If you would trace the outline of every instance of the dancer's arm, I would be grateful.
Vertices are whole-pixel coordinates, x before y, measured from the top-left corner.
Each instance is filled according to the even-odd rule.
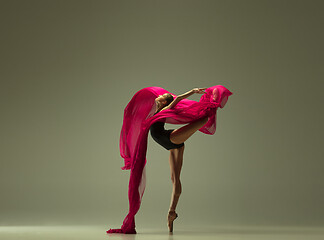
[[[186,98],[195,93],[207,93],[202,90],[204,90],[207,88],[195,88],[183,94],[177,96],[168,106],[165,107],[160,111],[172,108],[177,105],[177,103],[181,101],[181,100]]]
[[[208,88],[195,88],[183,94],[177,96],[177,98],[180,98],[181,100],[188,97],[193,94],[196,93],[206,93],[204,90]]]
[[[176,99],[177,99],[181,100],[186,98],[190,96],[195,93],[194,90],[195,89],[193,89],[189,91],[180,95],[178,95]]]

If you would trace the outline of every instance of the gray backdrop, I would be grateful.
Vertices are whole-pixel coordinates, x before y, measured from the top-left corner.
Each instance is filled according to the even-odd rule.
[[[1,0],[1,130],[0,225],[67,224],[101,224],[119,228],[128,211],[127,190],[130,171],[122,171],[123,161],[119,154],[119,136],[122,124],[124,108],[135,93],[144,87],[160,86],[177,95],[196,87],[223,85],[234,93],[224,108],[218,110],[216,135],[207,135],[197,131],[186,143],[181,177],[183,190],[177,209],[179,216],[178,225],[202,224],[221,225],[295,225],[319,226],[324,224],[323,158],[323,1],[210,1],[204,0],[70,1],[5,1]],[[137,226],[166,226],[166,217],[170,202],[172,188],[168,161],[169,152],[161,147],[149,136],[147,156],[147,184],[141,207],[136,217]],[[167,129],[183,126],[166,124]],[[199,101],[200,94],[188,98]]]

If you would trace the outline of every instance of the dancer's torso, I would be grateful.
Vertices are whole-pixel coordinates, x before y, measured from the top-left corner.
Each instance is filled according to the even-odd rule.
[[[168,150],[181,147],[185,144],[184,143],[178,144],[174,144],[170,139],[170,135],[174,129],[165,129],[164,127],[166,119],[162,119],[162,120],[156,122],[151,125],[150,129],[151,135],[155,141],[163,147]],[[158,113],[157,111],[154,115]]]
[[[158,121],[154,123],[150,126],[150,128],[151,134],[157,137],[162,134],[164,133],[165,129],[164,127],[165,123],[164,121]],[[156,112],[155,111],[154,115],[158,113],[160,111]]]

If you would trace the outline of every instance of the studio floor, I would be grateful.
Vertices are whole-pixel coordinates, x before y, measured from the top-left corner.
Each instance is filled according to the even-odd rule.
[[[72,239],[81,240],[98,240],[102,239],[127,240],[189,240],[198,240],[237,240],[235,239],[244,240],[273,240],[288,240],[292,239],[297,240],[301,239],[306,240],[324,240],[324,228],[278,227],[260,227],[230,228],[200,227],[180,228],[174,229],[174,232],[170,234],[167,229],[141,228],[137,229],[138,234],[106,234],[107,227],[103,226],[0,226],[0,239],[3,240],[19,239],[28,240],[52,240],[56,239],[63,240],[68,240]]]

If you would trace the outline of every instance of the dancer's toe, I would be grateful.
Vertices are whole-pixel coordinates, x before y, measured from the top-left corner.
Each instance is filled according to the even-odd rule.
[[[168,224],[169,232],[173,232],[173,222],[178,216],[178,214],[176,212],[172,211],[168,213]]]

